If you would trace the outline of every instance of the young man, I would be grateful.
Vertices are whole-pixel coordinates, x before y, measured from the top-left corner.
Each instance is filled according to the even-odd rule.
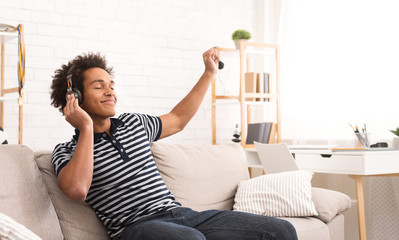
[[[75,129],[75,134],[71,141],[59,144],[55,147],[52,157],[52,164],[56,173],[60,189],[70,198],[77,201],[84,201],[92,207],[107,229],[111,239],[149,239],[172,240],[185,239],[190,240],[209,239],[297,239],[294,227],[286,221],[275,218],[239,212],[213,210],[198,212],[180,205],[165,185],[154,162],[150,149],[150,143],[181,131],[196,113],[217,70],[216,65],[219,61],[217,49],[211,48],[202,55],[206,70],[191,91],[167,114],[158,117],[135,113],[126,113],[114,118],[117,99],[112,78],[112,68],[107,67],[105,59],[98,54],[91,53],[79,56],[55,71],[51,88],[52,104],[64,114],[66,119]],[[79,90],[81,95],[79,101],[72,91]]]

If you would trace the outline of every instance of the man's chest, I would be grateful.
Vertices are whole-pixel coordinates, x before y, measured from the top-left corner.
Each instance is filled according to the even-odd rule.
[[[104,179],[112,180],[116,176],[123,174],[124,177],[133,177],[144,168],[146,168],[153,163],[149,140],[144,131],[128,129],[120,129],[122,130],[112,134],[112,136],[105,134],[99,139],[98,138],[94,146],[94,158],[93,181],[95,183]]]

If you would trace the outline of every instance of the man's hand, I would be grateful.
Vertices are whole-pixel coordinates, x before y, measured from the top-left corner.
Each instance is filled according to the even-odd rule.
[[[73,94],[69,94],[67,97],[67,103],[63,111],[64,111],[65,118],[67,122],[68,122],[74,127],[80,130],[82,130],[87,127],[89,127],[93,128],[93,122],[91,118],[86,111],[85,111],[78,105],[78,101]]]
[[[216,74],[217,70],[217,65],[219,61],[219,52],[216,47],[212,48],[203,53],[203,58],[205,66],[205,72],[210,72],[208,73]]]

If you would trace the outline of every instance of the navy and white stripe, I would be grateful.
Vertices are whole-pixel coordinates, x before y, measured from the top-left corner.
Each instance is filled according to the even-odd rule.
[[[176,202],[172,193],[168,190],[159,173],[150,150],[150,144],[159,138],[162,128],[161,118],[142,114],[123,114],[117,119],[111,117],[111,136],[105,133],[96,133],[94,137],[94,163],[93,180],[86,201],[95,211],[107,228],[111,238],[117,237],[123,230],[127,226],[146,216],[151,215],[160,211],[166,211],[181,205]],[[75,130],[76,134],[70,142],[58,144],[53,151],[52,164],[57,175],[73,156],[79,135],[79,131]]]

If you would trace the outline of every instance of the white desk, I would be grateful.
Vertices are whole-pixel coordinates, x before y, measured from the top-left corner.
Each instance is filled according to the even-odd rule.
[[[390,150],[385,149],[375,150],[333,151],[329,149],[289,149],[295,156],[295,161],[300,169],[307,169],[316,172],[323,173],[344,174],[348,175],[355,180],[357,198],[359,229],[359,236],[361,240],[366,240],[366,234],[365,213],[364,206],[363,177],[372,176],[399,176],[399,150],[392,149]],[[257,155],[256,150],[247,152],[248,160],[251,166],[255,166],[257,161],[253,158],[255,153]]]

